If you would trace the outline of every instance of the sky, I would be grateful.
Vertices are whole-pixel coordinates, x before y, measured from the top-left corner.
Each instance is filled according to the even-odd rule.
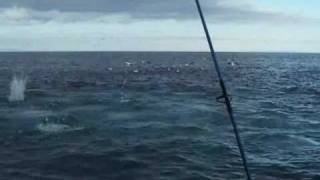
[[[55,0],[0,0],[0,51],[209,51],[194,0]],[[320,19],[320,0],[310,0],[306,1],[298,0],[200,0],[206,17],[216,51],[257,52],[320,52]]]

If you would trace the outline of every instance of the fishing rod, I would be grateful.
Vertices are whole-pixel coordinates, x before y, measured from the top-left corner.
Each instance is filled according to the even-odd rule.
[[[201,20],[206,36],[210,50],[212,59],[213,60],[218,77],[219,81],[222,91],[223,95],[217,98],[217,101],[222,100],[223,100],[226,105],[227,109],[231,122],[239,150],[246,175],[248,180],[252,180],[247,163],[247,162],[245,154],[241,140],[238,129],[237,124],[234,118],[232,105],[229,97],[227,91],[220,69],[216,56],[212,41],[207,27],[205,18],[203,14],[201,6],[199,0],[195,0],[197,7]]]

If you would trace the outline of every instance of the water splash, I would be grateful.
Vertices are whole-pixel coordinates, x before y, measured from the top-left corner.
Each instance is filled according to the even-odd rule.
[[[120,99],[120,103],[126,103],[130,102],[130,100],[126,94],[122,92],[121,95]]]
[[[47,116],[44,121],[37,125],[37,129],[42,132],[47,133],[60,133],[74,131],[79,131],[84,129],[84,127],[74,127],[69,125],[56,122],[51,122]]]
[[[24,101],[25,97],[25,92],[26,88],[27,80],[25,77],[21,76],[17,76],[15,75],[12,80],[10,84],[10,95],[8,96],[8,100],[11,102],[15,102]]]
[[[58,133],[74,131],[79,131],[85,129],[82,127],[72,127],[68,125],[63,124],[51,123],[42,123],[38,125],[37,128],[39,131],[47,133]]]

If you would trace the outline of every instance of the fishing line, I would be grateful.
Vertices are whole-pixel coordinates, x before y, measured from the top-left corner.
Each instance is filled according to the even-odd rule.
[[[216,101],[222,102],[226,105],[227,109],[231,122],[239,150],[244,168],[246,175],[248,180],[251,180],[251,176],[249,170],[245,154],[241,140],[236,122],[235,121],[233,113],[233,109],[231,103],[229,95],[228,95],[226,87],[223,79],[221,73],[219,65],[216,56],[211,39],[202,10],[199,0],[195,0],[197,7],[201,20],[206,36],[210,50],[212,59],[215,66],[215,70],[216,70],[223,95],[219,96]]]

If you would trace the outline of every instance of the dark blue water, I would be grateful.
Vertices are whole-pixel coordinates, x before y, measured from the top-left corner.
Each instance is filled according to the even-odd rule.
[[[155,180],[216,179],[244,179],[242,166],[232,130],[224,105],[216,102],[215,97],[220,96],[221,92],[208,53],[113,53],[82,53],[0,53],[0,179],[20,179],[24,180],[43,179],[57,180],[68,179],[86,180],[105,179]],[[320,54],[274,54],[252,53],[219,53],[219,60],[232,98],[232,102],[253,177],[258,180],[279,179],[320,179]],[[15,76],[26,77],[25,101],[17,102],[9,102],[10,83]]]

